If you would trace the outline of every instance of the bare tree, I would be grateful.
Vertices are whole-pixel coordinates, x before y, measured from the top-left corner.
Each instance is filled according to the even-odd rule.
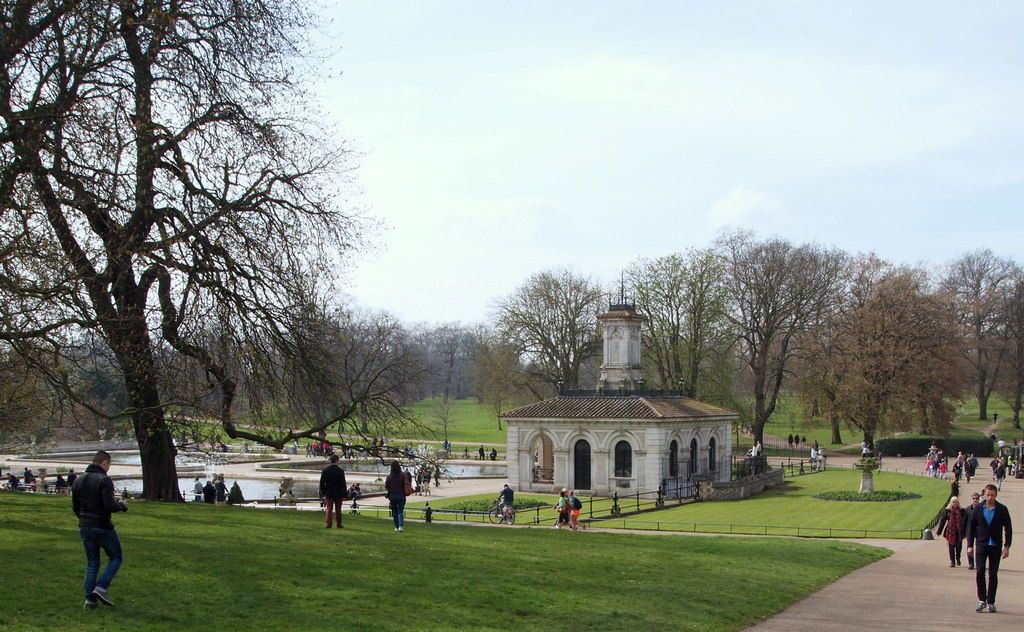
[[[498,304],[495,316],[496,326],[504,338],[512,343],[518,352],[528,358],[528,371],[554,387],[561,383],[570,386],[578,386],[584,364],[592,360],[600,349],[596,317],[601,305],[602,291],[591,279],[567,270],[539,272]]]
[[[95,331],[110,349],[125,384],[129,407],[106,414],[129,416],[142,457],[144,495],[149,499],[180,500],[172,443],[162,394],[159,355],[165,347],[194,362],[219,393],[218,418],[230,436],[279,441],[308,433],[308,428],[269,438],[241,428],[231,416],[238,386],[229,360],[206,346],[210,321],[220,324],[228,339],[247,342],[234,348],[264,349],[285,358],[310,347],[306,315],[329,291],[338,255],[358,243],[360,222],[337,209],[332,182],[345,176],[344,151],[327,140],[295,73],[295,61],[304,55],[302,33],[310,20],[304,4],[287,0],[205,0],[189,3],[142,0],[58,2],[23,0],[0,5],[0,199],[3,205],[0,217],[0,341],[39,341],[57,350],[79,330]]]
[[[1018,268],[1004,290],[1001,311],[1008,343],[1007,349],[1008,355],[1007,370],[1002,381],[1011,401],[1014,429],[1021,429],[1020,414],[1024,397],[1024,273]]]
[[[752,432],[756,441],[763,441],[763,429],[776,407],[780,390],[787,375],[788,364],[799,350],[799,335],[820,322],[835,309],[847,264],[847,258],[842,252],[813,245],[794,246],[781,238],[758,242],[748,233],[734,233],[720,238],[718,243],[727,272],[726,286],[730,302],[730,319],[736,329],[742,355],[752,376],[753,398]]]
[[[473,368],[474,390],[480,403],[490,406],[494,413],[500,431],[502,428],[500,415],[507,407],[517,401],[527,399],[526,394],[529,390],[526,384],[527,372],[522,362],[517,347],[497,334],[482,328],[476,332],[473,353]]]
[[[995,255],[988,248],[966,254],[948,264],[941,286],[950,296],[959,316],[962,337],[964,341],[963,357],[973,372],[975,393],[978,404],[978,420],[988,419],[988,401],[996,385],[1006,359],[1008,348],[1005,329],[1000,309],[1006,286],[1010,283],[1017,267],[1013,262]]]
[[[707,365],[716,350],[732,343],[726,309],[727,298],[723,282],[725,273],[721,259],[712,252],[692,250],[684,254],[674,254],[651,260],[641,259],[625,272],[635,296],[637,311],[647,320],[643,329],[644,344],[656,373],[659,388],[668,389],[683,388],[688,397],[696,397],[706,377]]]

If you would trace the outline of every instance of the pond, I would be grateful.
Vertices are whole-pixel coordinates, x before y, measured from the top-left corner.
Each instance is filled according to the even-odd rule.
[[[482,464],[466,464],[452,463],[444,465],[444,478],[464,478],[505,477],[507,473],[507,466],[502,461]],[[390,470],[390,464],[377,461],[357,461],[345,460],[338,463],[347,472],[378,474],[385,477]],[[263,467],[264,470],[297,471],[295,470],[320,472],[327,463],[315,462],[283,464],[275,464]],[[409,466],[410,471],[414,471],[414,467]],[[408,467],[404,463],[403,468]]]
[[[226,476],[225,481],[229,488],[237,480],[243,496],[246,501],[261,500],[272,500],[278,496],[280,479],[233,479]],[[318,482],[294,480],[293,485],[293,493],[296,498],[316,498],[318,494]],[[127,479],[116,479],[114,483],[117,491],[127,488],[131,496],[141,494],[143,485],[142,478],[129,478]],[[189,501],[193,500],[194,477],[180,477],[178,481],[183,497]],[[366,493],[374,491],[369,484],[361,483],[362,490]]]

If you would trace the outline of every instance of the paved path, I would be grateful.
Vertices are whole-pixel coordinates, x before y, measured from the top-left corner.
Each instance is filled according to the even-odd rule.
[[[969,629],[1024,630],[1024,489],[1024,480],[1007,479],[998,499],[1007,505],[1016,524],[1016,537],[1009,558],[1001,562],[996,614],[974,613],[976,602],[975,573],[963,567],[949,568],[945,539],[939,538],[933,541],[859,540],[863,543],[890,548],[894,555],[854,572],[790,607],[778,615],[750,629],[760,632],[814,632],[848,630],[927,632],[958,627]],[[964,488],[963,496],[969,498],[970,490],[979,489],[990,481],[983,476]]]

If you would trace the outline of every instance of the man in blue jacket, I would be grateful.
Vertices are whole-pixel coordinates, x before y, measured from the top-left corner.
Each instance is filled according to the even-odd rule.
[[[73,512],[78,516],[80,533],[87,559],[84,589],[86,609],[96,608],[99,602],[113,606],[107,591],[123,560],[121,544],[111,520],[111,513],[128,511],[126,502],[114,499],[114,484],[107,474],[111,464],[111,455],[103,450],[97,452],[84,474],[76,478],[72,491]],[[102,575],[97,581],[99,569],[101,547],[110,559]]]
[[[996,501],[998,491],[995,485],[989,484],[984,489],[985,502],[974,509],[968,522],[967,537],[967,555],[975,557],[977,590],[979,602],[976,611],[981,612],[986,609],[990,612],[996,612],[995,600],[998,581],[997,577],[1000,561],[1008,557],[1012,538],[1012,527],[1010,515],[1006,506]],[[986,588],[986,565],[988,568]]]

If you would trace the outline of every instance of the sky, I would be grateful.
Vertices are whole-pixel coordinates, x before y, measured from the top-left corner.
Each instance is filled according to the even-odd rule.
[[[833,245],[852,253],[872,251],[893,262],[938,264],[984,247],[1019,261],[1024,235],[1024,38],[1020,38],[1024,2],[872,2],[777,0],[742,2],[525,2],[348,0],[325,7],[320,35],[333,51],[323,62],[314,86],[331,128],[354,151],[352,179],[344,203],[379,222],[373,246],[351,259],[345,289],[359,305],[387,310],[410,322],[485,322],[498,301],[543,269],[570,268],[610,287],[630,262],[709,246],[722,231],[745,227],[759,236]]]

